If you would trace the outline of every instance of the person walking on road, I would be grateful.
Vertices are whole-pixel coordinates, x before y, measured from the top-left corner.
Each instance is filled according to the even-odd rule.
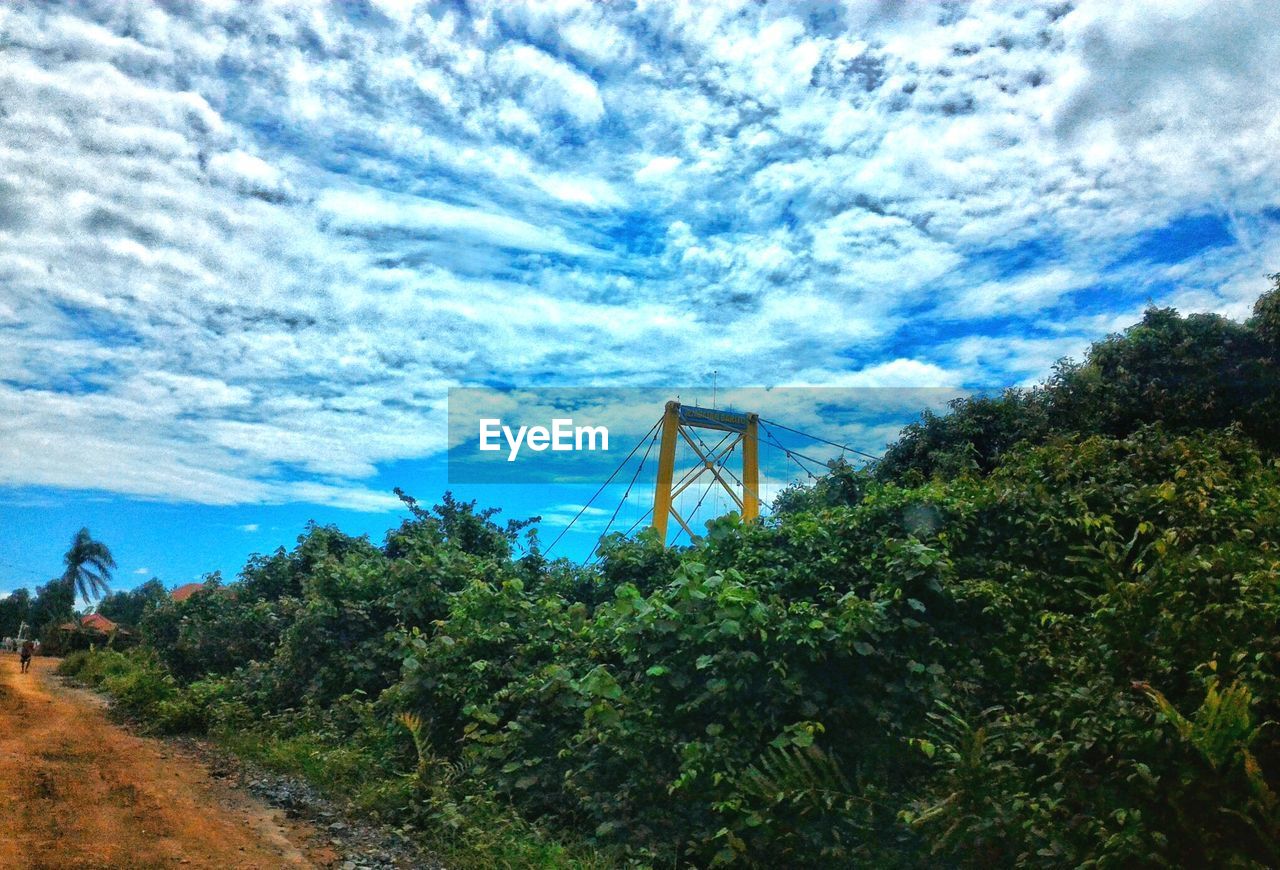
[[[34,643],[30,639],[23,642],[20,653],[20,672],[24,674],[28,672],[34,649]]]

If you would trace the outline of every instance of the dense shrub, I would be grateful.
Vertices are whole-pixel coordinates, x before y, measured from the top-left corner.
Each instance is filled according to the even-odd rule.
[[[429,511],[403,495],[411,514],[379,547],[329,528],[309,527],[294,550],[253,559],[237,581],[147,611],[144,653],[70,656],[63,666],[166,728],[210,729],[242,751],[340,790],[369,812],[411,824],[460,863],[561,864],[627,859],[665,866],[741,863],[763,866],[1276,866],[1280,826],[1280,673],[1280,466],[1276,461],[1276,292],[1262,299],[1248,324],[1157,310],[1039,388],[968,400],[910,427],[877,469],[836,466],[815,485],[786,491],[765,523],[720,519],[690,548],[664,548],[652,535],[604,540],[596,569],[543,558],[532,535],[513,558],[523,527],[448,496]]]
[[[1209,676],[1237,681],[1257,694],[1253,712],[1259,721],[1280,717],[1277,650],[1280,644],[1280,470],[1234,433],[1172,438],[1150,428],[1125,441],[1096,437],[1029,450],[984,482],[983,507],[969,530],[949,545],[967,597],[988,616],[986,633],[963,644],[975,667],[960,674],[972,686],[921,733],[927,745],[948,747],[933,758],[945,775],[933,781],[934,805],[911,816],[944,836],[934,846],[959,858],[982,854],[997,862],[1055,865],[1096,861],[1117,866],[1161,861],[1207,866],[1267,861],[1266,837],[1247,837],[1226,821],[1248,798],[1240,789],[1208,792],[1200,778],[1191,778],[1174,735],[1157,723],[1148,688],[1164,693],[1178,709],[1193,710],[1202,702]],[[1273,778],[1279,761],[1277,735],[1261,733],[1256,751]]]
[[[1061,362],[1044,385],[1027,390],[1015,388],[997,397],[980,396],[956,401],[948,415],[925,414],[919,422],[906,427],[875,470],[882,479],[910,482],[915,476],[952,475],[971,469],[986,473],[993,469],[1013,445],[1024,442],[1038,443],[1053,435],[1109,435],[1123,438],[1146,425],[1161,424],[1167,431],[1184,432],[1237,425],[1270,457],[1280,453],[1280,277],[1270,276],[1276,288],[1256,301],[1253,317],[1244,325],[1216,315],[1179,316],[1173,309],[1149,309],[1140,323],[1094,344],[1083,363]]]
[[[160,579],[153,578],[133,589],[113,592],[106,595],[97,603],[96,612],[130,631],[134,631],[139,626],[148,607],[152,607],[168,598],[168,594]]]

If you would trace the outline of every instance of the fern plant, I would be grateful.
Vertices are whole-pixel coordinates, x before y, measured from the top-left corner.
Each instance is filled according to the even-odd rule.
[[[1236,680],[1220,691],[1215,677],[1209,684],[1203,702],[1190,718],[1185,717],[1159,690],[1149,686],[1142,686],[1166,720],[1173,725],[1182,741],[1192,746],[1216,773],[1229,775],[1238,771],[1245,777],[1251,797],[1245,811],[1224,806],[1221,811],[1243,822],[1259,836],[1261,842],[1267,845],[1273,857],[1280,861],[1280,802],[1265,780],[1261,767],[1251,748],[1266,727],[1277,723],[1268,721],[1255,727],[1250,709],[1254,699],[1251,690],[1242,680]],[[1209,666],[1216,669],[1216,661]]]
[[[859,800],[835,758],[814,744],[802,747],[798,746],[770,747],[743,771],[739,784],[741,791],[774,805],[789,804],[803,813],[847,810]]]
[[[1181,738],[1196,748],[1214,770],[1221,770],[1239,760],[1247,769],[1258,767],[1249,748],[1260,735],[1265,726],[1276,724],[1268,721],[1254,728],[1250,708],[1253,701],[1252,691],[1239,679],[1220,692],[1216,678],[1209,683],[1204,701],[1190,719],[1184,717],[1159,690],[1146,685],[1145,690],[1167,721],[1173,724]],[[1276,799],[1260,777],[1257,784],[1269,794],[1272,802]]]
[[[409,712],[402,712],[396,716],[396,721],[407,730],[413,741],[417,759],[417,764],[413,776],[419,785],[448,785],[460,779],[467,771],[467,766],[461,761],[450,762],[435,755],[426,734],[422,718],[417,714]]]
[[[825,860],[847,862],[875,834],[876,811],[886,809],[865,796],[860,782],[852,781],[840,759],[810,741],[768,746],[749,766],[732,773],[734,797],[716,805],[738,821],[722,829],[718,837],[725,845],[712,861],[712,867],[745,859],[752,863],[767,866],[793,862],[798,855],[820,856]]]
[[[998,785],[1008,772],[1010,763],[1003,751],[1008,726],[1001,707],[990,707],[976,714],[980,724],[975,724],[953,706],[937,699],[934,709],[927,714],[930,724],[927,737],[911,738],[908,742],[937,764],[945,773],[940,781],[942,797],[901,812],[901,820],[916,830],[933,826],[933,851],[937,853],[949,850],[984,856],[990,863],[1001,863],[1003,834],[997,805]]]

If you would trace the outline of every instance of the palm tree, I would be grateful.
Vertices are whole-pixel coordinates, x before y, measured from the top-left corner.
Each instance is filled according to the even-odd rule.
[[[70,548],[64,556],[66,568],[60,580],[69,588],[76,591],[82,599],[97,598],[103,593],[108,592],[112,571],[117,565],[108,547],[92,538],[87,528],[81,528],[74,537]]]

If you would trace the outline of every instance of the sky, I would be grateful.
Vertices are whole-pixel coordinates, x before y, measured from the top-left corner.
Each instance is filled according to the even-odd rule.
[[[449,387],[635,387],[702,389],[787,386],[988,390],[1033,382],[1154,304],[1244,318],[1280,263],[1280,5],[1273,2],[726,2],[154,3],[7,3],[0,7],[0,593],[59,574],[60,554],[82,524],[114,549],[121,589],[154,575],[174,585],[217,569],[232,577],[250,553],[291,544],[309,519],[380,538],[405,515],[391,489],[398,485],[430,504],[445,488]],[[453,488],[514,515],[571,516],[590,489],[491,485]],[[876,453],[890,434],[831,429]]]

